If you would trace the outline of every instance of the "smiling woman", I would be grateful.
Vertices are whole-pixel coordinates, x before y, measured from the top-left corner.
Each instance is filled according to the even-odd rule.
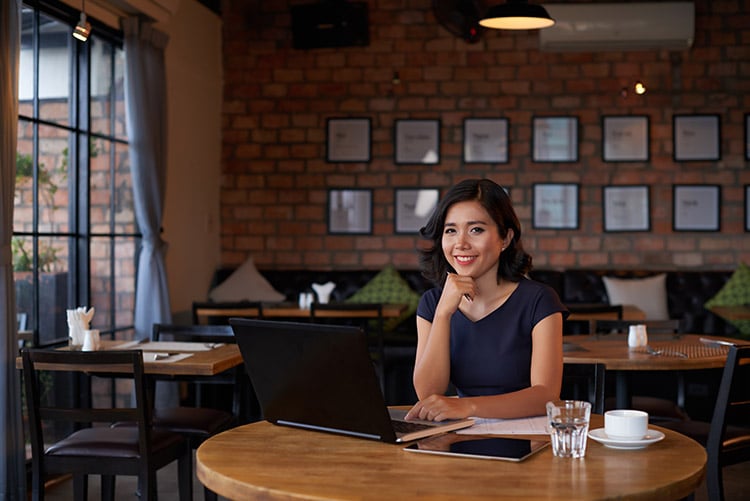
[[[417,311],[418,342],[414,374],[414,386],[420,400],[410,411],[409,417],[438,420],[471,416],[508,418],[543,414],[545,402],[559,398],[562,369],[562,320],[567,311],[552,288],[525,278],[531,267],[531,256],[524,251],[521,241],[521,226],[505,190],[492,181],[470,179],[459,183],[449,190],[430,217],[420,235],[430,243],[420,254],[424,273],[437,286],[422,295]],[[448,398],[444,395],[452,383],[460,398]]]

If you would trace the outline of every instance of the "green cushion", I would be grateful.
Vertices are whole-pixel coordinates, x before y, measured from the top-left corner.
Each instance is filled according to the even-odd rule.
[[[737,306],[750,304],[750,267],[741,262],[738,267],[724,286],[710,299],[703,305],[707,308],[718,306]],[[743,336],[750,337],[750,320],[727,320],[740,331]]]
[[[360,303],[407,304],[406,308],[398,318],[389,318],[384,320],[383,328],[387,332],[391,331],[402,322],[413,315],[416,311],[420,295],[411,288],[408,283],[393,266],[387,266],[374,277],[363,287],[354,294],[345,300],[345,302]]]

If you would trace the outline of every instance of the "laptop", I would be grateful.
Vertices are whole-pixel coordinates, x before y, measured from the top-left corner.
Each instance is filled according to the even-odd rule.
[[[248,373],[265,419],[271,423],[395,443],[410,441],[471,426],[473,422],[471,418],[438,422],[404,420],[406,410],[389,409],[386,405],[377,375],[368,350],[366,335],[361,327],[250,319],[230,318],[229,322],[232,327]]]

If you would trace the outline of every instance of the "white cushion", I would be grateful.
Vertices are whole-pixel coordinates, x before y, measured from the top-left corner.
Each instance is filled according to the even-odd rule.
[[[666,285],[666,274],[659,274],[651,277],[636,279],[623,279],[611,277],[602,277],[608,296],[610,305],[634,305],[644,312],[647,320],[660,320],[669,319]]]
[[[286,297],[274,289],[268,281],[260,274],[255,266],[250,256],[243,264],[232,273],[229,277],[216,287],[209,292],[209,299],[216,302],[262,301],[273,302],[283,301]]]

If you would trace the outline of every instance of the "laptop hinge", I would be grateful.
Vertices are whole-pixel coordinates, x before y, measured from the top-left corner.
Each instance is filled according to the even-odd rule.
[[[280,420],[276,420],[277,424],[313,430],[336,433],[365,438],[378,440],[382,440],[382,436],[378,435],[356,432],[348,430],[333,428],[318,426],[302,423]]]

